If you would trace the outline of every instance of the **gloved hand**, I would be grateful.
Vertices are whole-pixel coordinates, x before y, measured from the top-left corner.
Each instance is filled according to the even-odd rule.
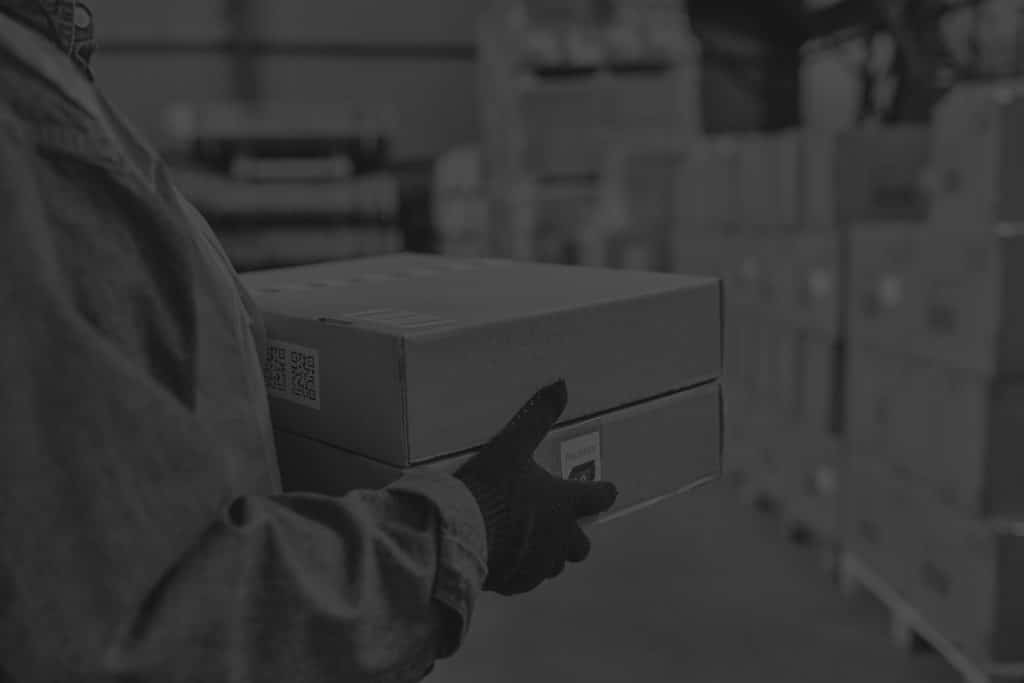
[[[567,400],[566,384],[560,381],[540,390],[481,452],[454,473],[469,489],[480,506],[486,524],[488,548],[488,574],[483,588],[506,596],[530,592],[544,581],[562,574],[567,561],[577,563],[586,559],[590,551],[590,541],[580,527],[578,519],[607,511],[618,497],[615,486],[606,482],[587,483],[560,479],[539,466],[532,455],[564,411]]]

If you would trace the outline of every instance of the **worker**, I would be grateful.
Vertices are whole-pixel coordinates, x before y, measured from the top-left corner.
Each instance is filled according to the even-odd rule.
[[[92,14],[77,0],[0,0],[0,609],[0,682],[109,682],[414,681],[461,647],[480,591],[509,595],[525,593],[588,555],[590,547],[579,520],[611,508],[617,492],[609,482],[565,482],[538,467],[532,453],[566,406],[567,387],[555,377],[456,475],[410,474],[384,490],[358,491],[341,498],[280,491],[262,375],[260,318],[209,228],[177,191],[162,162],[96,89],[90,65],[93,42]],[[134,76],[150,79],[142,62]]]

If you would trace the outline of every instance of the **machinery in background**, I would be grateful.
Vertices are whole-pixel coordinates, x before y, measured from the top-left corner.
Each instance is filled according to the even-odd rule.
[[[231,103],[215,105],[181,107],[170,118],[180,164],[176,173],[179,186],[212,226],[238,271],[243,271],[381,254],[401,250],[405,244],[399,225],[399,190],[397,178],[390,170],[390,142],[395,124],[386,113],[348,107],[290,104],[245,105]]]

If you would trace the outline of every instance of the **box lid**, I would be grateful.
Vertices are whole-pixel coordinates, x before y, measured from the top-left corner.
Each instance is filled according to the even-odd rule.
[[[716,279],[483,259],[453,259],[434,256],[404,254],[248,274],[242,278],[265,312],[273,355],[268,362],[268,385],[276,426],[400,466],[477,448],[494,435],[539,387],[561,377],[568,381],[570,398],[562,421],[572,421],[719,378],[722,364],[721,287]]]

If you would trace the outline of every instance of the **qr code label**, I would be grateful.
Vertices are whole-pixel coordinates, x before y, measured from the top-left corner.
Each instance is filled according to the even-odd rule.
[[[264,373],[267,390],[270,396],[320,410],[319,356],[317,350],[274,340],[268,340]]]

